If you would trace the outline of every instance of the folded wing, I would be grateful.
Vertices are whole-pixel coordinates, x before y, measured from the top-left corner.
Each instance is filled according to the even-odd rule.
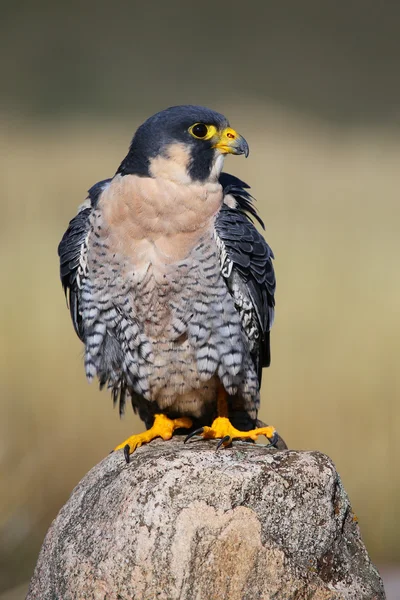
[[[224,189],[225,202],[216,219],[215,226],[215,233],[220,252],[221,271],[241,318],[244,331],[248,339],[252,357],[261,383],[262,368],[270,365],[270,331],[274,316],[275,275],[272,261],[274,257],[273,252],[252,222],[252,216],[264,227],[264,225],[253,204],[254,200],[248,191],[249,186],[235,177],[222,172],[220,181]]]

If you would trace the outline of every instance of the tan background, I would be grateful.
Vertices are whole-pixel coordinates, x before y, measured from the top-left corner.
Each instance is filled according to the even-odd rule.
[[[226,114],[251,145],[250,159],[228,158],[226,168],[250,183],[267,227],[266,237],[276,253],[277,318],[272,337],[273,363],[264,380],[261,418],[275,425],[293,448],[318,449],[332,456],[348,490],[371,556],[378,564],[395,565],[400,561],[399,521],[400,325],[399,227],[400,95],[400,8],[394,4],[352,1],[329,7],[318,2],[288,3],[148,3],[147,9],[140,3],[36,3],[0,4],[0,129],[0,258],[1,262],[0,327],[0,592],[29,579],[47,526],[82,475],[117,443],[141,426],[131,412],[120,422],[109,397],[84,381],[81,345],[73,331],[58,278],[57,244],[90,185],[114,173],[135,129],[148,115],[169,105],[191,102],[208,105]]]

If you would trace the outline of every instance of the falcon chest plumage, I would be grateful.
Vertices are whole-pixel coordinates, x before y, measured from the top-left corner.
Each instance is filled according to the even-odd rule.
[[[92,232],[96,243],[89,245],[88,270],[96,275],[96,280],[100,283],[98,267],[103,266],[103,293],[106,298],[112,294],[128,318],[136,322],[152,347],[152,364],[147,373],[151,399],[156,400],[160,406],[171,406],[176,403],[177,412],[187,412],[197,415],[206,402],[215,399],[216,380],[201,382],[194,350],[189,342],[187,330],[189,322],[201,332],[193,311],[204,320],[206,308],[202,303],[210,288],[214,288],[220,279],[218,251],[214,236],[214,221],[223,201],[222,186],[217,182],[203,184],[181,184],[165,179],[142,178],[134,175],[116,177],[101,196],[93,219]],[[226,289],[221,280],[220,285],[226,295]]]
[[[139,275],[151,268],[157,281],[162,278],[169,266],[185,259],[196,244],[213,226],[214,217],[220,208],[223,200],[222,186],[217,182],[200,185],[180,185],[174,181],[129,176],[117,176],[100,197],[99,208],[105,227],[100,237],[106,238],[109,249],[122,257],[134,267],[135,274]]]

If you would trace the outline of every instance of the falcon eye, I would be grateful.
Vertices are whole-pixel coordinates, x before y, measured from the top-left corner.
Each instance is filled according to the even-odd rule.
[[[189,131],[195,138],[202,139],[206,137],[208,132],[208,126],[203,123],[195,123],[189,130]]]

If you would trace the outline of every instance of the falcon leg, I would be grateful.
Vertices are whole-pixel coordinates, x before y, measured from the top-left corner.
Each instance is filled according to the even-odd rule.
[[[185,443],[195,435],[199,435],[205,439],[220,439],[217,449],[222,446],[226,447],[231,445],[233,439],[250,439],[255,441],[259,435],[264,435],[269,439],[272,445],[276,443],[278,436],[274,427],[268,426],[258,428],[248,431],[240,431],[233,427],[228,418],[228,410],[227,393],[222,386],[218,389],[217,404],[217,410],[219,416],[215,419],[210,427],[205,426],[189,434],[185,439]]]
[[[144,443],[148,443],[159,436],[164,440],[168,440],[172,438],[173,433],[176,429],[183,428],[189,429],[192,425],[192,419],[184,417],[175,419],[169,419],[165,414],[156,414],[154,420],[153,426],[148,430],[139,434],[133,435],[117,446],[114,450],[124,449],[125,458],[127,463],[129,463],[129,456],[139,447]]]

